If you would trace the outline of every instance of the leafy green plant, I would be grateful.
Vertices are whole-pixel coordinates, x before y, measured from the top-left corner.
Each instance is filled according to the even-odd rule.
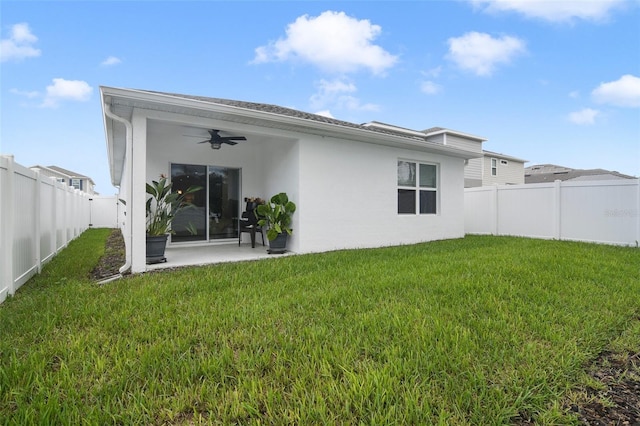
[[[293,233],[290,227],[293,213],[297,210],[295,203],[289,200],[286,193],[282,192],[273,196],[268,203],[262,204],[257,206],[258,225],[270,227],[267,233],[267,238],[271,241],[275,240],[279,234],[286,232],[289,236]]]
[[[166,176],[162,175],[158,181],[153,180],[150,184],[146,183],[146,193],[151,196],[146,202],[147,235],[152,236],[158,236],[172,233],[171,224],[176,215],[188,208],[193,205],[185,200],[185,196],[203,189],[199,186],[195,186],[189,187],[185,192],[176,191],[172,191],[172,183],[167,181]]]

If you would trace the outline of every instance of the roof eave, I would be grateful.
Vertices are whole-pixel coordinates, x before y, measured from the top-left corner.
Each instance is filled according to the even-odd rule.
[[[225,114],[233,114],[246,118],[254,119],[295,126],[301,131],[356,140],[364,142],[434,153],[465,159],[479,158],[483,155],[478,152],[464,150],[426,141],[421,138],[391,135],[360,128],[343,126],[338,124],[310,120],[305,118],[288,116],[267,111],[259,111],[230,105],[226,105],[197,99],[185,98],[168,94],[149,92],[132,89],[123,89],[100,86],[102,100],[103,114],[105,121],[105,133],[107,137],[107,146],[110,163],[112,165],[113,157],[112,147],[113,137],[110,133],[104,109],[106,104],[111,102],[113,98],[118,98],[145,103],[162,104],[178,107],[198,109]],[[445,132],[483,141],[487,139],[458,132],[447,131]],[[112,183],[118,187],[119,182],[114,181],[114,169],[111,165]]]
[[[106,87],[100,86],[100,93],[101,105],[103,120],[103,125],[105,133],[105,140],[109,165],[109,169],[112,185],[115,187],[119,187],[121,182],[123,164],[120,165],[120,173],[116,173],[118,166],[114,160],[113,151],[113,137],[109,123],[113,120],[106,115],[105,110],[107,106],[106,100],[105,89],[112,89]]]
[[[458,136],[483,142],[489,140],[486,138],[466,133],[448,129],[442,129],[437,131],[426,133],[425,134],[427,137],[442,134],[449,134]]]
[[[485,150],[483,150],[483,153],[489,155],[487,156],[492,156],[507,160],[525,163],[529,161],[529,160],[522,159],[515,157],[494,152]]]

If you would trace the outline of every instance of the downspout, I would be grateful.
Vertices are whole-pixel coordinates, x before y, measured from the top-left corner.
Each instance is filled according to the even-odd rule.
[[[127,193],[126,201],[128,205],[129,215],[128,219],[129,223],[128,230],[128,235],[125,236],[125,245],[128,250],[126,250],[125,262],[126,263],[119,268],[120,275],[131,269],[131,247],[133,236],[133,228],[131,222],[133,217],[132,213],[133,207],[133,203],[131,202],[133,190],[133,178],[132,143],[132,124],[127,120],[115,114],[111,110],[111,105],[105,102],[104,107],[105,115],[114,120],[124,124],[126,130],[125,135],[126,145],[125,158],[129,168],[129,189]]]

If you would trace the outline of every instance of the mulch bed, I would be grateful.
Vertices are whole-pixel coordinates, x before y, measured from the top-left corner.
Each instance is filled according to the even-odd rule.
[[[580,421],[588,425],[598,426],[613,425],[640,425],[640,353],[614,353],[606,351],[600,355],[589,371],[590,376],[603,385],[604,389],[586,389],[586,400],[578,406],[574,405],[568,408],[577,414]]]
[[[123,237],[120,229],[113,229],[107,240],[105,246],[105,252],[94,269],[92,270],[90,275],[92,280],[99,281],[119,274],[119,269],[125,262],[125,246]]]
[[[585,398],[576,404],[566,405],[565,408],[575,413],[582,424],[592,426],[640,426],[640,353],[615,353],[604,351],[588,370],[590,375],[602,385],[602,389],[585,389]],[[106,240],[105,253],[91,273],[91,278],[97,281],[117,275],[120,267],[125,263],[125,249],[124,242],[120,229],[115,229]],[[534,424],[532,419],[516,419],[514,425],[525,425]]]

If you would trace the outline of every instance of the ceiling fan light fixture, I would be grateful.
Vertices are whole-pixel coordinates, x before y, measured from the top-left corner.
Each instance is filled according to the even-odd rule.
[[[221,148],[221,143],[219,142],[217,142],[213,141],[215,142],[211,142],[211,148],[217,150]]]

